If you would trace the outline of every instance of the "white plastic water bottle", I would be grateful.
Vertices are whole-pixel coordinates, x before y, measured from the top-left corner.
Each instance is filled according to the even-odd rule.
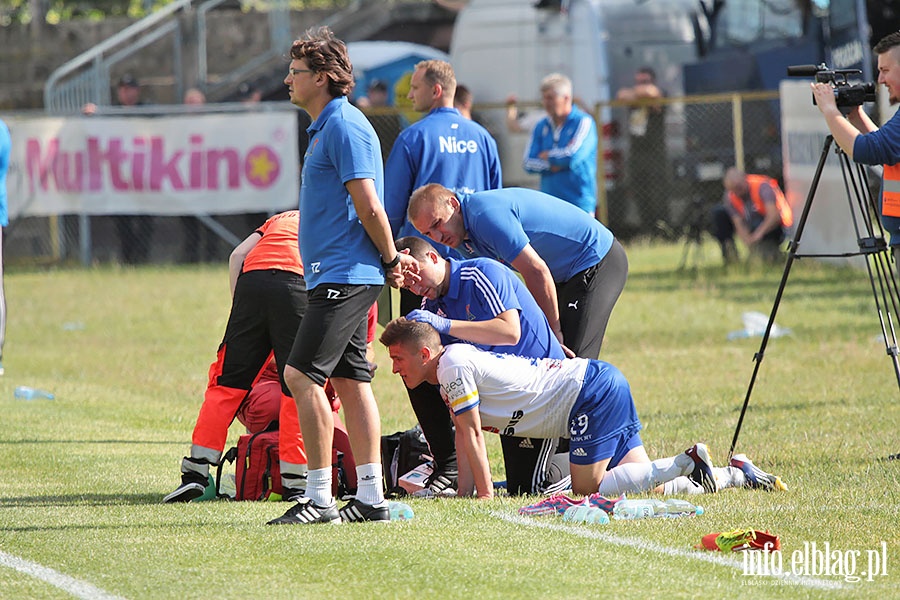
[[[605,511],[599,507],[587,505],[578,505],[567,508],[563,515],[563,521],[596,524],[608,524],[610,521],[609,517]]]
[[[619,520],[628,520],[644,518],[689,516],[703,514],[703,508],[680,499],[669,499],[664,502],[656,499],[640,499],[634,500],[624,499],[617,502],[613,510],[613,518]]]
[[[617,501],[613,509],[613,518],[619,520],[628,520],[644,518],[649,518],[665,514],[665,504],[659,500],[653,499],[639,499],[635,500],[627,499]]]
[[[389,504],[390,519],[393,521],[405,521],[413,519],[414,513],[411,507],[405,503],[397,501],[390,501]]]
[[[685,500],[674,498],[670,498],[665,501],[666,509],[666,516],[670,517],[689,516],[702,515],[704,511],[703,507],[695,505]]]
[[[14,397],[17,399],[26,400],[43,399],[52,400],[56,397],[52,393],[39,389],[27,386],[17,386],[14,391]]]

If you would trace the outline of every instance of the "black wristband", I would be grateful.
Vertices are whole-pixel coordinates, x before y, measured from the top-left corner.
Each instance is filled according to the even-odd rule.
[[[391,261],[386,263],[382,261],[382,266],[385,271],[392,270],[400,261],[400,253],[397,253]]]

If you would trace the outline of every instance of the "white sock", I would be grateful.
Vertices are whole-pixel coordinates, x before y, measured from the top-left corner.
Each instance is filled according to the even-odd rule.
[[[676,494],[692,495],[693,494],[700,494],[704,493],[703,487],[695,484],[692,480],[685,476],[681,476],[664,483],[663,489],[663,493],[667,495]]]
[[[307,483],[305,497],[310,498],[315,504],[325,507],[330,506],[335,503],[332,491],[332,466],[325,467],[327,468],[309,470],[307,476]]]
[[[728,467],[715,468],[713,469],[718,489],[722,489],[731,487],[740,488],[746,486],[746,477],[740,468],[728,466]]]
[[[718,490],[733,487],[742,487],[745,483],[746,479],[743,473],[739,468],[730,467],[713,467],[713,472]],[[700,494],[705,493],[704,489],[685,476],[674,479],[664,484],[664,494]]]
[[[629,493],[650,491],[660,484],[674,479],[682,475],[686,467],[682,458],[683,457],[693,464],[690,458],[683,454],[675,457],[664,458],[645,463],[627,463],[621,464],[605,473],[598,489],[601,494],[610,498],[618,497],[623,493]]]
[[[371,505],[378,505],[384,501],[382,481],[383,473],[381,463],[369,463],[362,465],[356,465],[357,479],[357,488],[356,499],[363,503]]]

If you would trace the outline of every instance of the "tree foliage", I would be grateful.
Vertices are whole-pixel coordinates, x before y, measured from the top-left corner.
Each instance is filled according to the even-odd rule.
[[[118,16],[127,16],[133,18],[140,18],[163,6],[170,4],[173,0],[0,0],[0,26],[6,26],[14,23],[25,24],[42,20],[51,24],[77,19],[101,20],[107,17]],[[292,9],[297,10],[308,8],[342,8],[348,4],[348,0],[288,0]],[[266,0],[233,0],[233,6],[248,10],[268,4]]]
[[[119,16],[140,17],[150,13],[156,8],[169,2],[163,0],[0,0],[0,24],[5,25],[16,23],[25,24],[42,20],[52,24],[75,19],[83,19],[100,20],[106,17]]]

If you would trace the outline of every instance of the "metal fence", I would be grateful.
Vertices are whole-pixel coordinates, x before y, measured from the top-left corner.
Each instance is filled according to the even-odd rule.
[[[619,238],[679,239],[704,226],[710,208],[722,198],[722,174],[732,164],[751,172],[782,178],[779,102],[776,93],[746,93],[666,99],[659,108],[663,127],[656,142],[645,143],[635,137],[640,130],[634,107],[615,102],[594,107],[594,115],[604,120],[597,178],[607,183],[597,187],[604,221]],[[264,220],[264,213],[210,217],[192,214],[173,216],[133,216],[129,217],[70,215],[13,218],[4,236],[7,264],[106,263],[155,263],[224,262],[234,245]],[[522,174],[521,161],[528,134],[510,134],[506,128],[503,106],[477,105],[474,116],[497,137],[504,169],[504,185],[538,186],[538,178]],[[373,109],[367,114],[381,138],[385,159],[401,129],[420,116],[390,109]],[[539,112],[537,104],[527,108]],[[173,105],[173,113],[184,109]]]
[[[603,131],[598,157],[598,180],[606,183],[598,186],[598,200],[603,221],[622,239],[641,237],[668,239],[683,237],[691,227],[704,226],[710,208],[723,198],[722,178],[727,168],[735,166],[748,172],[765,174],[782,181],[780,107],[777,92],[746,92],[740,93],[668,98],[656,103],[632,105],[617,101],[586,108],[595,116],[599,131]],[[507,130],[505,105],[477,105],[472,115],[497,138],[503,165],[505,186],[539,187],[539,177],[524,173],[521,163],[530,135]],[[401,128],[396,121],[415,120],[419,115],[374,108],[368,115],[382,139],[382,148],[386,156]],[[532,118],[544,112],[536,102],[520,106]]]

